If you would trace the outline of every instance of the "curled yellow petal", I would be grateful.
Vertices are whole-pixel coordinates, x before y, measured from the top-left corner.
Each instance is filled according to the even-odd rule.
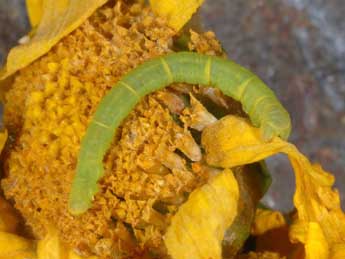
[[[19,252],[31,249],[33,247],[33,243],[31,241],[13,234],[0,231],[0,258],[2,257],[9,256],[5,258],[7,258],[12,255],[14,255]]]
[[[316,258],[321,259],[325,259],[329,258],[329,245],[319,224],[315,222],[307,222],[299,221],[292,226],[290,232],[290,236],[293,241],[298,241],[304,244],[305,250],[305,255],[306,259],[312,259]]]
[[[204,0],[150,0],[150,3],[153,10],[159,16],[167,18],[169,25],[173,28],[178,31],[189,21],[192,16],[196,11],[202,4]]]
[[[257,209],[256,212],[254,223],[252,227],[252,232],[251,230],[252,235],[261,235],[265,233],[270,230],[282,227],[286,225],[286,223],[284,217],[281,212],[277,211],[268,210],[262,209]]]
[[[192,259],[211,258],[216,259],[221,258],[221,242],[223,238],[225,230],[231,225],[237,213],[237,205],[239,197],[239,191],[237,182],[231,170],[227,169],[216,176],[208,183],[192,192],[189,197],[188,201],[181,206],[173,218],[165,236],[164,241],[170,255],[175,259]]]
[[[104,4],[108,0],[44,0],[42,7],[42,17],[36,32],[29,42],[25,44],[17,46],[10,51],[7,59],[7,63],[0,73],[0,81],[19,70],[25,67],[32,62],[49,51],[58,41],[78,27],[82,23],[99,7]]]
[[[294,197],[294,203],[298,213],[298,220],[304,222],[304,226],[308,228],[303,235],[306,240],[302,241],[305,245],[312,240],[312,235],[316,235],[317,240],[321,239],[327,243],[327,247],[331,247],[335,244],[341,244],[345,243],[345,214],[341,211],[339,195],[337,191],[332,189],[334,181],[334,177],[330,174],[326,172],[318,165],[312,165],[305,156],[300,153],[295,146],[276,137],[269,142],[262,141],[259,129],[252,126],[246,120],[232,116],[227,116],[205,129],[202,136],[202,143],[206,152],[206,159],[209,164],[220,167],[229,168],[236,166],[255,162],[277,153],[285,153],[288,157],[293,167],[296,177],[296,189]],[[320,248],[319,255],[312,258],[321,258],[325,255]],[[320,233],[324,236],[323,240]]]
[[[282,141],[273,141],[269,143],[265,143],[261,138],[261,133],[259,129],[252,127],[246,119],[233,116],[226,116],[217,122],[212,124],[203,131],[202,138],[202,145],[204,146],[206,153],[206,159],[208,164],[218,167],[229,168],[240,165],[248,164],[259,161],[265,158],[281,151],[286,145],[286,143]]]
[[[0,256],[0,259],[37,259],[37,256],[34,250],[32,249],[27,250],[17,251],[9,254],[5,256]]]
[[[329,255],[329,249],[327,241],[319,224],[315,222],[309,222],[308,226],[308,230],[307,239],[304,247],[306,256],[306,259],[311,259],[315,258],[322,259],[327,259]]]
[[[43,11],[43,0],[26,0],[26,6],[29,19],[30,23],[32,27],[36,27],[39,23],[42,17]]]
[[[67,249],[62,243],[59,238],[59,236],[58,232],[54,227],[50,227],[48,232],[45,238],[44,239],[39,241],[37,247],[37,251],[38,259],[64,259],[67,257],[67,253],[68,253]]]

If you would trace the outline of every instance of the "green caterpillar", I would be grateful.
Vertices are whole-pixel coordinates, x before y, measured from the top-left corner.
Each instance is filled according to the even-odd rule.
[[[231,61],[216,57],[187,52],[179,52],[170,54],[147,61],[131,71],[120,80],[101,101],[89,125],[81,144],[76,172],[69,199],[69,209],[72,214],[77,215],[83,213],[91,206],[92,200],[98,189],[97,182],[103,174],[103,158],[115,134],[117,128],[140,100],[145,95],[174,83],[182,82],[192,84],[197,84],[219,88],[224,94],[241,102],[243,109],[249,116],[253,124],[261,128],[264,138],[269,139],[275,136],[279,136],[285,139],[289,136],[291,127],[289,115],[277,99],[272,91],[256,76],[251,72]]]

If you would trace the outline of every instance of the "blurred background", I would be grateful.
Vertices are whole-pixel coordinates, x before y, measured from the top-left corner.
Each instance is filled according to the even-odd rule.
[[[340,190],[343,208],[345,208],[345,51],[345,9],[344,0],[206,0],[200,12],[205,29],[214,31],[222,43],[230,58],[255,72],[276,92],[278,97],[290,113],[293,121],[293,130],[290,140],[305,154],[314,162],[321,163],[324,168],[336,176],[336,187]],[[0,62],[3,62],[10,47],[16,44],[19,39],[29,31],[29,27],[25,10],[25,0],[0,0]],[[271,207],[287,211],[293,208],[292,198],[294,190],[294,177],[288,160],[282,154],[268,159],[268,165],[273,177],[272,187],[264,199],[265,204]]]

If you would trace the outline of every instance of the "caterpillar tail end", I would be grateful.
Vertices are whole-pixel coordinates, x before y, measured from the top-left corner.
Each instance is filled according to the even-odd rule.
[[[86,190],[87,190],[87,188],[79,189],[75,189],[72,185],[72,189],[69,197],[68,206],[68,210],[72,215],[77,216],[82,214],[86,212],[92,205],[93,195],[90,194],[92,193],[86,193],[82,192]],[[84,190],[83,191],[79,191],[82,190]]]
[[[82,214],[86,212],[91,206],[91,202],[89,202],[83,199],[77,198],[76,200],[73,196],[69,198],[68,209],[70,213],[71,214],[75,216],[81,215]]]
[[[277,137],[277,135],[272,127],[268,126],[264,126],[262,127],[261,128],[261,136],[264,141],[267,142],[271,141],[276,135]]]

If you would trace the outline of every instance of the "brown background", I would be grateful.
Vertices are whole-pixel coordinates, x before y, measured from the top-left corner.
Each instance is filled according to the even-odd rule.
[[[202,20],[205,28],[214,30],[231,58],[254,71],[275,90],[279,98],[287,108],[293,119],[293,133],[290,140],[314,162],[320,162],[326,170],[333,172],[337,179],[336,186],[340,190],[343,205],[345,205],[345,56],[345,20],[345,6],[343,0],[212,0],[206,0],[201,10]],[[18,39],[28,31],[28,27],[24,0],[0,0],[0,60],[3,61],[9,48],[15,44]],[[274,178],[273,185],[268,195],[264,198],[264,202],[269,206],[287,211],[292,208],[292,198],[294,187],[294,178],[287,159],[280,155],[268,160],[269,168]]]

